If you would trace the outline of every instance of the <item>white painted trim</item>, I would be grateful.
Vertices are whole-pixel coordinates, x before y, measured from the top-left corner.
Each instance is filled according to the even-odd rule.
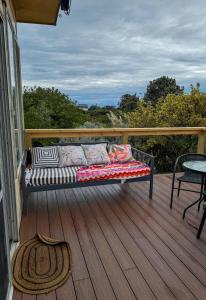
[[[10,282],[9,285],[7,293],[6,300],[12,300],[13,298],[13,293],[14,289],[12,284]]]
[[[20,242],[16,242],[15,244],[14,241],[11,245],[10,252],[10,260],[11,260],[15,251],[18,246],[19,246]]]
[[[21,168],[22,162],[22,158],[21,158],[17,169],[16,178],[20,178],[21,174]]]
[[[4,191],[0,190],[0,203],[2,201],[3,197],[3,192]]]

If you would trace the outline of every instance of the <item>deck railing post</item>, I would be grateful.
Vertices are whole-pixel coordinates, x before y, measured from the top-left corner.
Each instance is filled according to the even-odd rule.
[[[205,152],[205,135],[203,134],[199,134],[198,137],[197,152],[197,153],[202,154],[206,153]]]
[[[123,133],[122,138],[122,143],[124,144],[128,144],[128,133]]]
[[[32,148],[32,138],[31,134],[25,133],[25,149],[27,149]]]

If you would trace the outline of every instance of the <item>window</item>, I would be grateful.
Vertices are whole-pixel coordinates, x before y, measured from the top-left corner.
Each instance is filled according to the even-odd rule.
[[[15,147],[15,154],[16,166],[18,167],[23,151],[22,152],[23,146],[23,107],[22,102],[21,79],[20,71],[19,54],[19,50],[17,42],[15,38],[15,35],[13,31],[12,26],[10,21],[8,21],[8,52],[9,58],[10,80],[10,84],[11,104],[12,120],[14,141]]]
[[[11,163],[8,158],[11,151],[10,134],[10,126],[8,100],[6,86],[7,88],[6,67],[5,45],[4,32],[4,28],[2,20],[0,16],[0,297],[2,300],[7,298],[6,297],[9,284],[9,254],[10,246],[9,241],[13,239],[13,234],[11,226],[12,222],[12,213],[10,203],[10,199],[14,198],[14,190],[9,189],[11,182],[13,168]]]

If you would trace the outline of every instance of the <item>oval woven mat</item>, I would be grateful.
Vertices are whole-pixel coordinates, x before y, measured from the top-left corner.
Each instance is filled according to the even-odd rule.
[[[69,276],[71,272],[71,253],[70,248],[68,243],[64,241],[59,241],[46,237],[42,235],[38,234],[33,239],[25,241],[17,248],[15,252],[12,260],[13,278],[13,283],[15,287],[19,290],[24,293],[37,295],[40,294],[46,294],[56,289],[65,283]]]

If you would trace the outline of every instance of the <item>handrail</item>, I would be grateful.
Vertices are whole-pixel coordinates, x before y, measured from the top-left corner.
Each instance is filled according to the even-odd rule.
[[[128,142],[128,137],[133,136],[161,136],[184,135],[197,135],[198,139],[197,152],[200,153],[204,153],[206,131],[206,127],[156,127],[154,128],[94,128],[90,129],[86,128],[70,129],[25,129],[25,144],[26,148],[32,148],[32,139],[49,138],[69,138],[92,137],[105,137],[118,136],[122,137],[123,144]]]

